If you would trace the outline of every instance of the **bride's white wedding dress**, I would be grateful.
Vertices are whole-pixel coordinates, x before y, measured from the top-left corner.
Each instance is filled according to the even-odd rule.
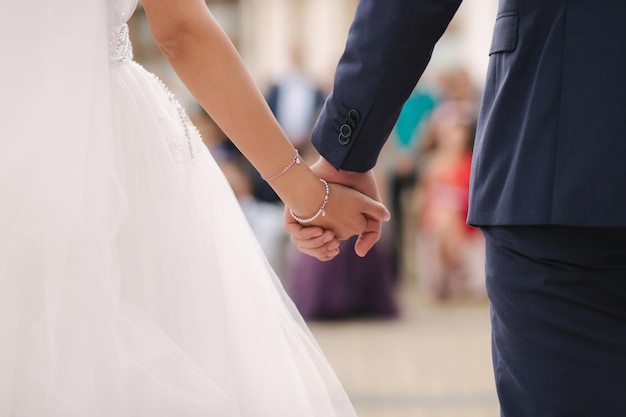
[[[125,22],[135,9],[135,0],[55,0],[6,2],[0,18],[0,44],[3,54],[0,82],[3,98],[0,108],[0,332],[0,417],[260,417],[355,416],[354,411],[329,365],[267,263],[225,179],[180,106],[157,79],[132,60]]]

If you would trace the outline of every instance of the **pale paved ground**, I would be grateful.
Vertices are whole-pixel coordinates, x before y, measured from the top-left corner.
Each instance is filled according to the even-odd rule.
[[[489,314],[487,302],[468,302],[437,305],[422,299],[411,288],[402,292],[403,314],[399,319],[388,321],[352,321],[309,324],[352,400],[360,417],[498,417],[499,413],[493,380],[490,355]]]

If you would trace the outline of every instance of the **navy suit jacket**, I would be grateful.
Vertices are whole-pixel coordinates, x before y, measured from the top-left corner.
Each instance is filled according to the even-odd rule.
[[[468,223],[476,225],[506,225],[549,224],[604,227],[626,227],[626,0],[501,0],[493,33],[487,77],[479,119],[473,160]],[[313,133],[313,143],[321,154],[337,168],[362,172],[373,167],[402,107],[428,63],[432,50],[459,6],[461,0],[360,0],[345,49],[337,68],[333,91],[325,103]]]

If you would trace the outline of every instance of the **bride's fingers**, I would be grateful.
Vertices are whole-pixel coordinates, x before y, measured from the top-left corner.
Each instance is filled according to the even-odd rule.
[[[305,254],[316,258],[322,261],[327,261],[332,259],[339,254],[339,243],[333,244],[332,243],[326,246],[314,248],[300,247],[296,245],[299,251]]]
[[[301,240],[306,240],[318,238],[323,236],[325,231],[322,227],[314,226],[305,227],[296,222],[292,220],[291,222],[285,222],[284,227],[285,232],[292,236],[294,236]]]
[[[327,251],[332,250],[339,245],[339,240],[333,237],[331,238],[330,236],[311,239],[299,239],[291,235],[291,243],[300,249],[317,250],[326,249]]]
[[[334,259],[340,252],[338,247],[336,250],[327,254],[323,256],[317,257],[317,259],[324,262]]]
[[[335,236],[334,232],[317,226],[303,226],[296,222],[289,216],[285,216],[284,228],[285,232],[289,234],[292,243],[301,251],[306,250],[312,255],[326,255],[326,253],[334,251],[339,246],[339,241]]]
[[[298,250],[303,253],[323,261],[329,260],[335,257],[339,252],[340,243],[331,231],[324,231],[322,235],[307,239],[302,237],[307,235],[309,231],[303,230],[297,230],[294,235],[291,235],[291,241]]]
[[[327,253],[332,252],[339,247],[340,243],[338,239],[334,238],[327,241],[320,241],[319,239],[305,240],[300,240],[291,236],[291,242],[301,251],[305,251],[309,254],[314,254],[314,256],[322,255]]]

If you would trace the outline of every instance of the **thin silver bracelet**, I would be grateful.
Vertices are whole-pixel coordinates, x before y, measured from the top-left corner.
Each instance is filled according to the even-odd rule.
[[[264,178],[263,179],[268,182],[277,178],[281,176],[287,172],[292,168],[294,164],[300,164],[301,162],[301,158],[297,149],[295,149],[295,155],[291,162],[280,172],[277,174],[270,177]]]
[[[329,197],[329,191],[330,191],[328,183],[324,179],[320,178],[318,179],[324,184],[325,188],[325,195],[322,203],[319,209],[312,217],[305,219],[299,217],[289,208],[289,212],[292,218],[297,222],[301,224],[306,224],[310,223],[314,221],[321,216],[325,216],[325,207],[328,201]]]

